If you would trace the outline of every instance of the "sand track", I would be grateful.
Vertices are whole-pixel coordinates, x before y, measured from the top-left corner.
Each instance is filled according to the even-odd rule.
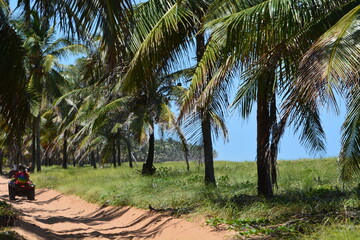
[[[36,201],[31,201],[19,196],[16,200],[8,201],[7,183],[8,179],[0,177],[1,198],[9,202],[18,210],[22,212],[22,218],[18,220],[14,230],[29,240],[40,240],[47,239],[51,240],[64,239],[119,239],[132,240],[145,239],[168,240],[210,240],[231,239],[232,233],[225,231],[218,231],[202,223],[198,223],[188,222],[182,219],[178,219],[161,213],[156,213],[131,207],[108,207],[100,206],[86,202],[78,197],[71,195],[64,195],[56,191],[47,189],[36,189]]]

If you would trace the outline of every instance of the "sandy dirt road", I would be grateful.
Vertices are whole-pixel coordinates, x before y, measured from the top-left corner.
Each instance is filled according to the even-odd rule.
[[[233,233],[226,231],[217,231],[201,222],[199,223],[188,222],[182,219],[177,219],[163,214],[130,207],[103,207],[86,202],[75,196],[69,195],[64,195],[54,190],[42,189],[36,190],[36,201],[30,201],[23,197],[19,197],[15,200],[9,202],[7,187],[8,178],[0,177],[1,199],[11,203],[16,209],[22,212],[22,218],[18,220],[14,230],[29,240],[53,240],[64,239],[68,240],[77,239],[117,239],[132,240],[145,239],[168,240],[209,240],[232,239]]]

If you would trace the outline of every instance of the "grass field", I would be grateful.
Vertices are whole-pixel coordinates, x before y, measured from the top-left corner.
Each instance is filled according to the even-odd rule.
[[[208,224],[217,227],[226,226],[239,232],[239,238],[244,238],[255,235],[259,237],[272,236],[278,239],[358,239],[360,235],[360,181],[355,179],[347,183],[342,183],[338,178],[336,158],[325,159],[288,161],[278,161],[279,177],[278,188],[275,189],[275,196],[270,199],[264,199],[256,196],[256,164],[252,162],[215,162],[215,171],[218,187],[204,187],[203,180],[203,166],[193,163],[188,173],[183,162],[169,162],[156,164],[157,172],[154,176],[141,176],[139,172],[140,166],[131,170],[126,166],[112,168],[94,169],[90,167],[70,167],[66,171],[57,166],[49,167],[44,167],[42,173],[35,173],[31,177],[38,187],[52,188],[67,194],[75,194],[90,202],[120,206],[125,205],[146,208],[150,205],[157,209],[167,209],[175,214],[190,218],[195,217],[205,217]]]

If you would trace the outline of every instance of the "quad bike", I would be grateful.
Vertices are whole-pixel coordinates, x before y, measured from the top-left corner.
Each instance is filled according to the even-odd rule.
[[[15,200],[15,196],[27,196],[27,199],[30,200],[35,200],[35,185],[31,182],[33,181],[28,181],[25,183],[21,183],[17,180],[11,180],[13,181],[9,181],[8,185],[9,195],[10,200]]]

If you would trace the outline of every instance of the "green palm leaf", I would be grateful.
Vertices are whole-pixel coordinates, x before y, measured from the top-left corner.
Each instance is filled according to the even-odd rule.
[[[29,107],[27,101],[27,94],[25,86],[25,76],[24,60],[25,52],[22,46],[22,39],[14,29],[10,25],[2,8],[0,8],[0,86],[0,112],[5,119],[13,126],[19,131],[23,128],[26,116],[29,112]]]
[[[360,11],[360,6],[357,6],[348,13],[341,19],[337,23],[318,39],[305,55],[301,63],[299,71],[299,80],[309,93],[312,86],[320,89],[318,91],[322,99],[330,99],[331,103],[336,106],[336,101],[334,91],[340,92],[342,87],[341,83],[348,87],[351,87],[357,84],[360,77],[359,68],[360,70],[360,44],[359,39]]]
[[[135,35],[132,41],[131,48],[134,54],[125,74],[122,86],[125,91],[134,90],[142,79],[146,79],[150,69],[161,69],[173,61],[167,61],[183,58],[179,53],[180,49],[186,46],[188,42],[185,40],[190,34],[195,21],[192,12],[183,6],[180,1],[162,2],[150,1],[139,6],[135,15],[135,19],[138,20]]]
[[[341,177],[346,180],[355,174],[360,175],[360,90],[359,86],[355,87],[354,88],[352,93],[350,93],[350,98],[348,102],[348,109],[345,121],[342,127],[342,147],[340,155]]]

